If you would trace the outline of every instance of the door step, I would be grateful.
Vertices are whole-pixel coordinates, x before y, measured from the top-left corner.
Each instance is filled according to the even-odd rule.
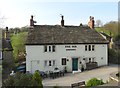
[[[78,71],[72,71],[73,74],[78,73],[80,73],[82,71],[78,69]]]

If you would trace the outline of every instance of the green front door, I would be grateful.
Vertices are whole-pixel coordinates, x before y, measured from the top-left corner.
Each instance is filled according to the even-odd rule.
[[[77,71],[78,69],[78,58],[72,58],[72,71]]]

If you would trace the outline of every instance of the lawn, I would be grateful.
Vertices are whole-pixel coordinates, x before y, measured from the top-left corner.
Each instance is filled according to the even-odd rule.
[[[25,50],[25,43],[27,36],[28,32],[21,32],[17,34],[11,34],[11,41],[13,49],[13,53],[15,60],[17,58],[19,50],[20,52],[24,52]]]

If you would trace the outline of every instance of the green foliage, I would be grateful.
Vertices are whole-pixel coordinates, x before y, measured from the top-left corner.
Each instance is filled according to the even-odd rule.
[[[109,63],[113,63],[116,64],[120,63],[118,60],[119,57],[120,59],[120,50],[110,49],[108,51],[108,59]]]
[[[119,34],[115,36],[115,40],[118,41],[120,41],[120,34]]]
[[[110,30],[107,30],[103,27],[97,27],[94,29],[98,32],[103,32],[107,34],[108,35],[110,35]]]
[[[25,52],[25,42],[27,37],[27,33],[29,32],[19,32],[21,33],[13,34],[11,36],[11,41],[13,48],[13,54],[15,59],[19,58],[18,57],[18,52],[20,51],[21,52]]]
[[[17,86],[21,86],[23,88],[27,88],[29,86],[35,88],[33,87],[37,86],[37,88],[43,88],[39,85],[41,84],[38,84],[38,82],[35,80],[33,80],[33,76],[34,75],[30,74],[17,73],[13,76],[9,76],[8,79],[3,82],[3,84],[2,88],[8,88],[8,86],[17,87]],[[40,82],[39,83],[41,83],[42,86],[42,81]],[[39,79],[39,81],[40,81],[40,80]]]
[[[98,86],[99,85],[103,85],[105,83],[103,81],[96,78],[94,78],[90,79],[87,83],[86,86],[91,87]]]
[[[43,87],[42,83],[42,79],[38,71],[35,71],[34,75],[33,76],[33,80],[36,81],[41,88]]]
[[[117,31],[120,31],[120,28],[118,28],[118,22],[116,21],[112,21],[107,23],[104,25],[105,26],[94,28],[97,30],[95,31],[102,32],[103,32],[107,34],[108,35],[110,35],[110,31],[112,35],[112,36],[114,39],[118,36],[119,37],[118,35],[120,35],[120,32]]]

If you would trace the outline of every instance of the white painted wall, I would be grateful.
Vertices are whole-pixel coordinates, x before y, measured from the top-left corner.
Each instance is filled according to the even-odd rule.
[[[73,45],[56,45],[56,51],[54,52],[44,52],[44,46],[42,45],[26,45],[26,54],[27,52],[26,59],[26,70],[32,72],[32,73],[36,70],[45,71],[49,71],[54,70],[55,67],[57,67],[61,70],[63,70],[65,66],[62,66],[61,63],[61,58],[62,58],[66,57],[65,58],[69,59],[69,61],[67,61],[67,69],[70,73],[72,70],[72,58],[77,57],[75,58],[79,58],[79,62],[78,63],[83,60],[83,58],[95,57],[95,61],[98,62],[98,66],[107,65],[108,63],[108,51],[107,44],[96,44],[95,47],[95,51],[85,51],[85,45],[81,44],[80,45],[76,45],[77,47],[75,51],[66,51],[66,50],[65,46],[71,46]],[[44,63],[45,60],[55,60],[55,66],[45,66]]]

